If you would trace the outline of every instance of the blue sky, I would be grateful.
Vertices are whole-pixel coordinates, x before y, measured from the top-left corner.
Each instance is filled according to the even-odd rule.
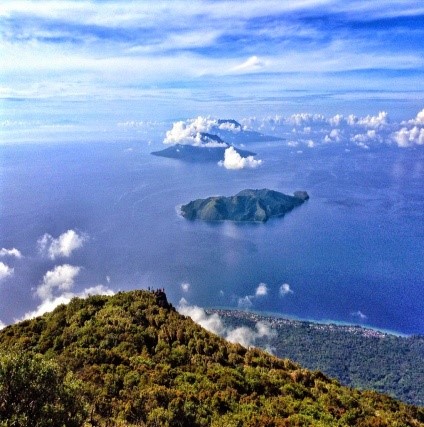
[[[310,113],[367,115],[384,110],[400,120],[414,117],[424,106],[424,3],[413,1],[254,0],[172,1],[6,1],[0,4],[0,92],[3,129],[43,126],[46,131],[62,126],[104,129],[123,121],[176,119],[206,115],[236,118],[277,114]]]

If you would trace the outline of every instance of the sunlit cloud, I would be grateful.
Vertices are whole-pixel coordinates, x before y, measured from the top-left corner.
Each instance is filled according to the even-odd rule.
[[[186,282],[183,282],[181,285],[181,289],[183,292],[187,292],[189,291],[191,286],[190,283]]]
[[[74,280],[81,270],[81,267],[74,266],[67,264],[63,264],[65,265],[56,266],[53,270],[49,271],[44,275],[42,283],[37,287],[36,294],[43,300],[51,298],[56,291],[62,292],[70,290],[74,284]]]
[[[37,242],[40,253],[48,257],[53,260],[59,257],[70,257],[73,252],[77,249],[81,248],[88,239],[87,235],[83,234],[79,234],[73,230],[68,230],[57,238],[53,238],[50,234],[46,233]]]
[[[242,157],[233,147],[230,147],[225,150],[224,156],[224,160],[218,162],[218,165],[230,170],[238,170],[247,168],[252,169],[256,168],[262,164],[262,160],[258,159],[257,161],[253,156]]]

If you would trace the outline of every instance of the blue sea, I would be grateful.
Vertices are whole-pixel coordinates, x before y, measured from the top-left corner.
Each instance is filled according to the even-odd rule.
[[[258,153],[264,162],[259,168],[239,171],[227,170],[214,163],[198,164],[152,156],[150,152],[161,148],[160,139],[137,141],[0,145],[0,248],[17,248],[22,252],[23,258],[0,259],[13,269],[13,274],[0,282],[0,319],[7,325],[41,304],[35,292],[46,273],[61,263],[82,267],[73,287],[73,293],[101,284],[115,291],[145,288],[165,288],[170,301],[176,306],[183,296],[189,303],[204,307],[237,308],[240,304],[254,310],[306,319],[360,324],[405,334],[424,334],[424,150],[419,148],[401,149],[389,146],[368,149],[327,146],[298,151],[278,142],[250,145],[246,148]],[[263,224],[219,222],[211,223],[186,221],[178,213],[178,206],[194,199],[217,195],[232,195],[245,188],[269,188],[290,194],[297,190],[307,190],[311,199],[282,218],[275,218]],[[66,259],[50,259],[40,255],[36,242],[46,233],[56,237],[71,229],[88,236],[83,246]],[[266,284],[267,295],[254,295],[259,283]],[[281,294],[280,287],[284,284],[287,292]]]

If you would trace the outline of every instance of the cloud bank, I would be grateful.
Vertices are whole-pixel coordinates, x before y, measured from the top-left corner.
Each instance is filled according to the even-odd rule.
[[[393,145],[402,148],[424,146],[424,109],[417,114],[415,118],[398,123],[391,120],[387,112],[382,111],[375,115],[370,115],[359,117],[352,114],[346,116],[339,114],[329,117],[319,114],[300,113],[287,116],[270,116],[262,119],[254,118],[246,118],[241,121],[246,128],[284,137],[288,146],[312,148],[331,144],[346,147],[356,146],[365,149],[378,146]]]
[[[49,258],[53,260],[57,258],[64,257],[70,257],[73,252],[78,249],[82,247],[84,243],[89,239],[85,234],[79,234],[73,230],[68,230],[57,238],[53,238],[50,234],[46,233],[37,242],[40,253]]]
[[[220,317],[216,313],[209,315],[201,307],[189,305],[187,301],[183,298],[182,298],[177,309],[180,314],[191,317],[193,321],[197,323],[209,331],[221,336],[231,342],[240,344],[247,348],[254,346],[258,339],[275,337],[276,333],[266,322],[257,322],[254,329],[246,327],[230,328],[226,327]]]

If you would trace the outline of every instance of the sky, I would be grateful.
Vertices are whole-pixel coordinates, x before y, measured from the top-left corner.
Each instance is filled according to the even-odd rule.
[[[88,131],[110,135],[120,131],[119,124],[133,121],[150,123],[156,121],[185,119],[199,115],[231,118],[262,117],[276,114],[289,115],[298,113],[364,116],[386,111],[398,121],[414,118],[424,107],[424,4],[415,0],[358,1],[308,0],[258,0],[138,1],[96,0],[90,1],[2,0],[0,8],[0,138],[18,140],[57,134],[81,134]]]

